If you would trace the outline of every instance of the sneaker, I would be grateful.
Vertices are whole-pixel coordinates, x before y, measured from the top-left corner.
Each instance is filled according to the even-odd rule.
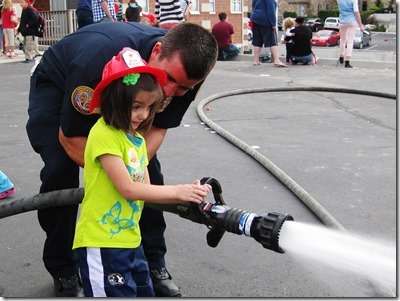
[[[73,276],[64,278],[54,278],[54,282],[55,294],[56,297],[85,297],[84,294],[82,284],[80,278],[78,274],[74,274]]]
[[[180,289],[177,286],[172,280],[171,276],[165,267],[163,267],[158,269],[152,270],[150,272],[156,297],[181,297]]]
[[[6,175],[1,171],[0,172],[0,199],[2,199],[6,197],[11,196],[15,193],[15,189],[14,186]]]
[[[24,63],[25,62],[26,63],[30,63],[34,61],[35,60],[25,59]]]

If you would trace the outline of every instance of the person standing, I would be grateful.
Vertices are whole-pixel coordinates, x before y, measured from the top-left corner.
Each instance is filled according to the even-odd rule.
[[[5,52],[3,42],[3,30],[2,23],[1,12],[0,14],[0,52],[1,50],[0,55],[5,54]],[[0,0],[0,13],[3,7],[3,0]]]
[[[310,28],[304,26],[304,17],[297,17],[295,20],[295,28],[289,31],[292,35],[285,38],[286,41],[293,40],[293,45],[291,53],[291,60],[293,65],[300,63],[308,65],[312,65],[314,58],[311,47],[310,41],[312,37],[312,33]]]
[[[228,22],[228,18],[226,12],[222,12],[218,15],[220,21],[215,24],[212,29],[212,33],[216,39],[218,44],[219,54],[218,60],[223,60],[232,58],[238,55],[240,51],[238,47],[232,43],[234,34],[234,29],[232,24]]]
[[[93,20],[94,23],[101,22],[114,22],[116,19],[116,15],[114,7],[114,0],[92,0],[92,4]]]
[[[33,149],[41,156],[44,166],[40,173],[41,184],[40,193],[58,190],[79,187],[79,168],[84,166],[84,151],[89,131],[99,118],[98,114],[90,114],[89,109],[94,89],[101,80],[102,71],[107,62],[125,46],[138,51],[143,59],[152,67],[163,69],[168,75],[167,83],[163,86],[163,100],[150,129],[145,135],[149,163],[148,167],[151,184],[164,185],[164,181],[160,163],[156,154],[170,128],[178,127],[186,111],[196,96],[203,82],[216,63],[218,50],[215,38],[206,28],[185,21],[168,31],[135,22],[114,22],[110,24],[98,23],[82,28],[71,34],[66,36],[47,50],[31,76],[28,113],[29,117],[26,127],[28,137]],[[79,276],[77,253],[72,251],[78,205],[67,206],[38,210],[38,219],[41,227],[46,233],[46,241],[44,245],[43,260],[46,268],[54,280],[55,295],[59,297],[84,296]],[[166,226],[162,211],[144,207],[140,221],[140,226],[144,251],[149,264],[150,272],[156,296],[181,296],[180,290],[173,280],[167,269],[165,260],[166,246],[164,234]]]
[[[33,62],[34,57],[36,56],[35,46],[35,42],[34,40],[38,38],[35,37],[35,33],[34,28],[37,23],[39,18],[33,7],[31,5],[31,0],[21,0],[20,5],[21,3],[22,11],[19,26],[17,30],[24,38],[25,52],[25,62],[28,63]]]
[[[272,55],[274,66],[279,67],[288,67],[279,60],[278,46],[278,42],[276,26],[277,24],[277,0],[252,0],[252,11],[250,19],[253,23],[253,37],[252,44],[254,48],[254,58],[253,65],[255,66],[260,65],[259,58],[262,46],[269,47]]]
[[[143,135],[149,130],[155,114],[163,98],[160,85],[165,85],[167,78],[166,73],[161,69],[148,66],[134,49],[125,47],[105,65],[102,80],[96,87],[89,108],[90,113],[100,108],[101,117],[91,129],[88,137],[84,155],[85,166],[84,171],[84,184],[85,194],[77,224],[73,247],[78,253],[85,297],[154,297],[154,291],[147,262],[141,243],[139,221],[145,202],[164,204],[201,203],[211,189],[210,185],[200,185],[200,180],[195,180],[192,184],[163,186],[150,184],[147,167],[148,161],[146,145]]]
[[[130,0],[130,2],[127,8],[126,7],[125,15],[126,21],[131,22],[140,22],[141,20],[141,16],[140,16],[142,9],[142,7],[135,1],[137,0]]]
[[[159,27],[163,28],[168,30],[180,23],[184,21],[180,0],[155,0],[155,15],[158,21]]]
[[[193,5],[192,1],[188,0],[182,0],[180,1],[181,5],[181,9],[183,14],[184,20],[184,21],[188,22],[190,17],[190,12],[193,6]]]
[[[357,28],[361,28],[360,29],[363,33],[364,29],[361,19],[358,6],[358,0],[338,0],[337,3],[338,3],[340,24],[339,29],[340,36],[339,57],[339,63],[342,64],[345,62],[345,68],[353,68],[350,64],[350,60],[352,55],[353,47],[354,40]]]
[[[81,28],[85,26],[93,23],[92,1],[93,0],[78,0],[78,5],[76,10],[76,14],[78,23],[78,28]]]
[[[41,55],[41,53],[39,51],[39,37],[37,36],[35,36],[34,43],[34,51],[35,55],[34,58],[42,56]],[[30,4],[30,6],[34,9],[37,14],[39,13],[37,8],[34,7],[35,0],[32,0]]]
[[[115,0],[114,3],[114,7],[116,14],[116,18],[118,22],[122,22],[123,21],[122,12],[122,2],[121,4],[120,0]]]
[[[16,14],[16,9],[12,4],[11,0],[4,0],[3,5],[1,12],[1,18],[3,21],[3,31],[5,38],[5,46],[4,46],[7,57],[12,59],[16,56],[14,51],[15,43],[15,38],[14,40],[15,32],[15,26],[19,23]]]

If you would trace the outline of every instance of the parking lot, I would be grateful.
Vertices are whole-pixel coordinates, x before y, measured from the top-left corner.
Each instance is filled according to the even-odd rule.
[[[218,62],[179,127],[169,131],[159,154],[166,182],[172,184],[204,177],[214,177],[220,182],[226,204],[232,208],[239,208],[259,214],[275,211],[292,215],[296,222],[323,225],[320,219],[287,187],[253,158],[206,125],[197,114],[198,102],[211,96],[232,91],[248,91],[242,94],[235,94],[212,101],[203,110],[207,117],[273,162],[309,193],[349,231],[368,237],[395,242],[397,237],[396,182],[396,100],[359,94],[331,93],[320,91],[295,91],[290,88],[324,87],[396,94],[396,68],[385,68],[378,61],[372,69],[370,62],[354,61],[355,69],[337,68],[334,61],[326,61],[313,67],[293,66],[286,68],[274,68],[273,64],[252,65],[251,60]],[[206,242],[207,228],[166,212],[167,224],[167,266],[184,297],[262,297],[266,298],[315,297],[370,297],[369,293],[353,287],[354,277],[342,276],[344,282],[337,286],[326,277],[317,277],[294,258],[265,249],[252,238],[226,233],[217,248],[210,248]],[[40,185],[39,174],[43,162],[29,145],[25,129],[31,64],[16,61],[0,65],[0,167],[10,178],[17,189],[13,199],[36,195]],[[0,248],[0,285],[2,297],[50,298],[54,296],[51,277],[45,270],[41,259],[44,240],[44,234],[37,222],[36,212],[29,212],[1,219]],[[280,88],[284,91],[253,93],[257,89]]]

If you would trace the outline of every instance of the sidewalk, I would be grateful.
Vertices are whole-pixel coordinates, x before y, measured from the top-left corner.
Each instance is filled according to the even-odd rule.
[[[395,52],[369,51],[361,50],[363,51],[353,51],[351,62],[360,67],[375,69],[396,69],[396,65],[397,57]],[[318,58],[318,65],[336,66],[338,58],[338,54],[339,48],[313,47],[312,50]],[[241,54],[234,58],[234,60],[239,61],[246,61],[253,62],[253,54]],[[280,55],[281,61],[284,62],[286,50],[285,45],[279,44],[278,47],[278,51]]]
[[[18,62],[25,62],[25,56],[23,51],[21,50],[16,50],[13,52],[17,55],[16,56],[15,58],[9,58],[1,52],[0,53],[0,64]],[[40,60],[41,57],[37,57],[33,60]],[[33,65],[34,63],[34,62],[33,61],[28,63]],[[43,51],[40,51],[41,54],[43,54]]]

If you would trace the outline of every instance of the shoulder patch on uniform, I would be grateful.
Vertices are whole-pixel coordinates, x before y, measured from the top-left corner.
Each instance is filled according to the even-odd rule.
[[[80,113],[85,115],[89,115],[90,114],[89,109],[89,105],[93,95],[94,91],[92,88],[85,86],[79,86],[74,89],[74,90],[71,95],[71,101],[74,108]]]

